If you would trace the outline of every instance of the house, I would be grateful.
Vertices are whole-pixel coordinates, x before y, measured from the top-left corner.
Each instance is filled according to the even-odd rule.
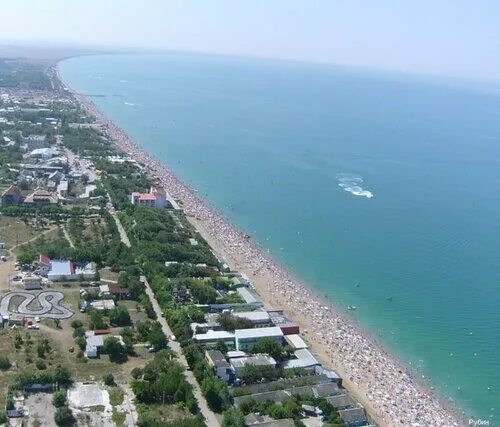
[[[257,343],[260,339],[265,338],[269,338],[274,339],[280,343],[283,343],[283,337],[284,335],[281,329],[277,327],[262,327],[264,328],[248,329],[239,329],[234,331],[236,349],[245,351],[250,348]]]
[[[216,374],[217,376],[227,382],[231,381],[234,376],[233,370],[231,366],[227,361],[224,356],[222,352],[218,350],[207,350],[205,353],[205,357],[208,363],[215,368]]]
[[[231,359],[231,365],[234,372],[237,377],[243,371],[246,366],[268,366],[274,368],[276,367],[276,363],[275,359],[270,356],[266,355],[256,355],[252,356]]]
[[[58,204],[58,197],[57,195],[45,190],[38,189],[29,195],[24,199],[24,203],[30,205],[40,207],[47,206],[53,204]]]
[[[22,195],[21,191],[17,186],[11,185],[3,192],[1,198],[1,202],[2,206],[6,206],[11,205],[18,204],[22,202]]]
[[[108,285],[108,290],[110,294],[111,295],[115,298],[120,299],[118,300],[127,299],[131,299],[132,295],[129,289],[121,287],[115,284],[111,283]]]
[[[109,337],[113,337],[117,339],[123,347],[125,345],[121,336],[119,335],[112,335],[108,333],[99,334],[94,331],[88,331],[85,333],[86,341],[86,346],[84,354],[88,358],[97,358],[103,345],[105,340]]]
[[[96,271],[92,263],[78,263],[68,260],[50,260],[50,258],[44,255],[40,255],[39,260],[39,265],[35,272],[36,273],[46,277],[52,281],[62,280],[71,281],[83,279],[84,280],[90,280],[95,277]]]
[[[133,192],[131,195],[131,203],[136,206],[142,206],[156,208],[164,208],[171,207],[171,205],[167,199],[165,190],[161,188],[151,186],[149,193],[145,193]]]

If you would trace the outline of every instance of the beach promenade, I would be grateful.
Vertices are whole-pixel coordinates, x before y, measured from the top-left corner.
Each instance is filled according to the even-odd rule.
[[[180,204],[182,208],[214,250],[230,265],[248,275],[265,302],[284,308],[287,315],[300,325],[313,349],[325,365],[333,368],[343,377],[346,388],[365,408],[372,418],[382,426],[448,427],[465,425],[461,420],[408,371],[407,367],[388,354],[346,316],[338,311],[332,304],[319,297],[272,259],[246,235],[238,230],[205,201],[198,197],[195,192],[175,176],[168,168],[136,145],[121,129],[99,112],[95,105],[85,98],[75,94],[75,98],[104,125],[109,137],[124,151],[149,168],[151,172]]]

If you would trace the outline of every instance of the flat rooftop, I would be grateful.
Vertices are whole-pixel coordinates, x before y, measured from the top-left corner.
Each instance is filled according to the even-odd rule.
[[[263,327],[265,328],[245,329],[239,329],[234,331],[234,335],[237,340],[246,339],[256,339],[268,337],[283,337],[283,331],[278,327]]]

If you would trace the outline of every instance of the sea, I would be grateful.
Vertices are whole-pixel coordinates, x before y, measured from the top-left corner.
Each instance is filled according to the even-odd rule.
[[[488,420],[491,426],[500,424],[500,96],[499,84],[338,67],[330,65],[186,53],[150,55],[101,55],[70,58],[58,64],[63,78],[74,90],[86,95],[141,146],[165,164],[262,247],[320,294],[328,297],[384,347],[407,364],[420,379],[462,411],[466,418]]]

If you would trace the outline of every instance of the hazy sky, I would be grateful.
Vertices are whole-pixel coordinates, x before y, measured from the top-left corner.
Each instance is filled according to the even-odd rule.
[[[69,43],[150,47],[294,59],[455,76],[500,79],[500,0],[278,0],[173,0],[0,0],[0,42],[19,41],[47,41]]]

